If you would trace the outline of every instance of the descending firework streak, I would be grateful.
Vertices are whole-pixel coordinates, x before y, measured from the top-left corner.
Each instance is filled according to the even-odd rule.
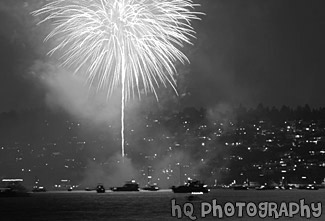
[[[194,37],[195,32],[191,25],[191,20],[199,19],[198,15],[203,13],[193,11],[199,4],[194,4],[192,0],[54,0],[37,10],[31,13],[35,16],[42,16],[40,24],[51,20],[53,28],[44,41],[56,38],[57,45],[49,52],[50,55],[57,51],[63,51],[60,57],[63,66],[73,67],[76,73],[84,69],[90,86],[96,84],[97,89],[106,89],[109,96],[119,84],[122,89],[121,131],[122,143],[122,156],[124,156],[124,114],[125,102],[136,95],[140,96],[142,90],[146,93],[153,92],[158,100],[156,89],[161,84],[165,86],[171,85],[177,94],[175,77],[176,69],[174,65],[176,61],[184,62],[189,60],[179,49],[185,43],[191,44],[190,39]]]

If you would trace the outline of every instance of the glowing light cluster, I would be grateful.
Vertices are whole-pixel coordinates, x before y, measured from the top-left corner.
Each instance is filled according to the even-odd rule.
[[[155,89],[161,83],[165,86],[169,83],[175,89],[176,82],[174,76],[176,72],[174,65],[176,61],[184,62],[189,60],[178,48],[183,47],[183,42],[191,44],[190,39],[195,33],[191,25],[190,21],[198,18],[198,12],[190,11],[198,5],[189,0],[56,0],[31,13],[36,16],[44,15],[39,23],[43,23],[47,21],[52,21],[53,28],[45,40],[55,38],[57,45],[48,54],[52,54],[59,50],[64,51],[60,57],[64,66],[73,67],[76,73],[86,67],[87,79],[91,84],[95,84],[99,88],[107,88],[109,95],[120,83],[125,84],[124,91],[127,100],[136,90],[139,95],[141,90],[154,92],[157,98]]]
[[[156,89],[161,83],[166,87],[168,83],[173,87],[176,93],[175,66],[176,61],[184,62],[189,61],[179,48],[183,48],[183,42],[191,44],[190,39],[194,37],[195,32],[191,25],[191,20],[198,19],[199,12],[192,11],[199,4],[195,4],[190,0],[54,0],[37,10],[31,13],[36,16],[43,16],[38,24],[51,21],[53,26],[52,30],[45,39],[45,41],[54,38],[56,45],[48,54],[52,54],[58,51],[64,51],[60,57],[63,66],[73,67],[75,73],[84,72],[90,85],[96,85],[98,89],[107,89],[107,94],[111,95],[114,89],[121,84],[122,96],[121,134],[122,138],[122,156],[124,156],[124,115],[125,101],[136,94],[140,96],[143,88],[145,94],[152,91],[158,100]]]

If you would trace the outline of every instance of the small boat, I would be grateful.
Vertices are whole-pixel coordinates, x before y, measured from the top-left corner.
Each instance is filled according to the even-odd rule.
[[[68,189],[66,190],[71,191],[74,189],[71,187],[72,186],[68,187]]]
[[[90,191],[95,190],[90,188],[91,187],[87,187],[86,186],[85,191]]]
[[[96,188],[97,193],[105,193],[105,189],[103,185],[102,184],[98,184]]]
[[[274,186],[268,185],[261,185],[261,186],[256,188],[256,190],[273,190],[278,189]]]
[[[46,188],[45,188],[42,186],[34,186],[32,190],[32,192],[46,192]]]
[[[27,189],[21,184],[23,180],[21,179],[2,179],[2,183],[4,187],[1,187],[0,190],[0,197],[21,197],[30,196],[31,193],[27,191]]]
[[[142,188],[142,190],[151,191],[158,191],[160,189],[156,183],[151,184],[153,183],[151,182],[152,176],[150,174],[152,171],[152,167],[150,166],[148,166],[148,171],[147,175],[148,181],[146,186]]]
[[[33,188],[32,187],[32,192],[46,192],[46,188],[44,186],[40,185],[40,181],[39,178],[35,177],[35,182]]]
[[[316,185],[312,184],[307,184],[309,185],[300,185],[298,189],[311,190],[318,190],[319,189]]]
[[[142,190],[153,191],[158,191],[160,189],[157,185],[156,183],[152,184],[149,184],[142,188]]]
[[[132,180],[127,182],[121,187],[112,187],[111,190],[114,191],[139,191],[139,184],[134,181],[136,180]]]
[[[172,189],[174,193],[208,193],[209,191],[209,190],[206,185],[197,180],[194,181],[192,180],[188,181],[185,185],[183,185],[177,187],[173,186]]]

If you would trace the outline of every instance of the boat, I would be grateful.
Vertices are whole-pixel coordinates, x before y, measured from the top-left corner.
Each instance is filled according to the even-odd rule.
[[[261,185],[260,187],[256,187],[256,190],[273,190],[277,189],[276,186],[266,185]]]
[[[44,186],[40,185],[40,181],[38,177],[35,177],[35,181],[34,185],[32,189],[32,192],[46,192],[46,188]]]
[[[156,183],[152,184],[149,184],[142,188],[142,190],[153,191],[158,191],[160,189],[157,185]]]
[[[150,173],[151,171],[152,173],[152,167],[150,166],[148,166],[148,172],[147,177],[148,179],[147,184],[146,186],[142,188],[142,190],[151,191],[158,191],[160,189],[156,183],[153,183],[152,185],[151,179],[152,181],[152,177]]]
[[[32,192],[46,192],[46,188],[45,188],[42,186],[34,186],[32,190]]]
[[[208,186],[204,184],[197,180],[190,180],[184,185],[179,186],[177,187],[173,186],[172,189],[174,193],[208,193],[210,190],[206,187]]]
[[[71,187],[70,185],[67,190],[68,191],[72,191],[73,189],[72,185]]]
[[[130,180],[132,181],[128,181],[121,187],[112,187],[111,190],[114,191],[139,191],[139,184],[134,181],[136,180]]]
[[[89,187],[87,187],[86,186],[85,191],[90,191],[95,190]]]
[[[27,190],[21,183],[24,181],[21,179],[2,179],[2,183],[4,187],[1,187],[0,190],[0,197],[21,197],[30,196],[31,193],[27,191]]]
[[[98,184],[96,188],[97,193],[105,193],[105,189],[103,185],[102,184]]]
[[[309,185],[300,185],[298,189],[309,190],[318,190],[319,189],[316,185],[312,184],[307,184]]]

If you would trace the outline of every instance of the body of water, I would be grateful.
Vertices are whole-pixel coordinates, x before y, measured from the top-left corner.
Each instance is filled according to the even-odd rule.
[[[325,189],[317,190],[267,190],[263,191],[253,190],[224,190],[218,189],[202,195],[180,194],[176,194],[168,190],[163,190],[155,192],[108,192],[99,194],[92,191],[72,191],[36,193],[32,193],[30,197],[4,197],[0,198],[0,220],[51,220],[55,221],[64,220],[152,220],[179,220],[179,218],[171,215],[181,215],[180,220],[191,220],[196,218],[196,220],[261,220],[259,207],[271,209],[276,205],[280,220],[305,220],[306,218],[301,216],[301,211],[297,211],[297,207],[292,207],[294,210],[293,218],[283,217],[289,213],[289,204],[294,203],[300,207],[302,202],[309,206],[313,203],[321,202],[321,213],[325,214],[325,210],[322,203],[325,202]],[[213,211],[218,204],[223,210],[222,215],[215,213],[213,216]],[[265,220],[274,220],[276,214],[271,212],[271,217],[267,216]],[[239,204],[243,213],[242,217],[238,217],[239,209]],[[310,206],[311,210],[311,220],[316,219],[313,215],[313,211]],[[325,215],[322,215],[318,220],[323,220]],[[203,210],[205,218],[201,218]],[[280,206],[285,203],[286,208]],[[308,211],[304,211],[305,216],[307,215]],[[256,213],[254,217],[249,215]],[[269,211],[264,211],[265,212],[269,215]],[[261,203],[270,203],[266,204],[261,205]],[[248,211],[246,206],[250,207]]]

